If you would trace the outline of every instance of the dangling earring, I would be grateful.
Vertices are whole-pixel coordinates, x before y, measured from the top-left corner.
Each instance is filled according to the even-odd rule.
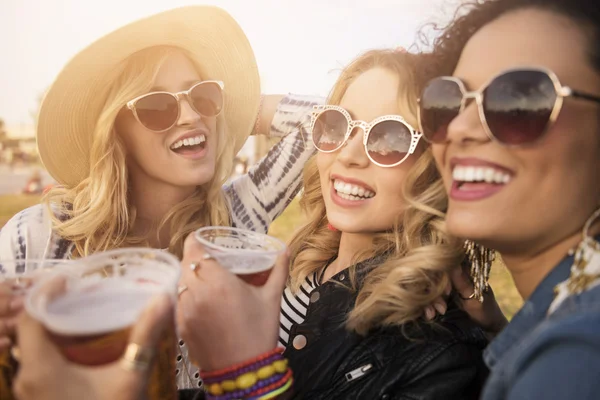
[[[489,277],[492,263],[495,259],[496,254],[495,250],[489,249],[470,240],[466,240],[464,246],[468,258],[471,265],[470,273],[474,286],[474,292],[468,299],[476,299],[482,303],[483,301],[483,294],[489,289]]]
[[[334,232],[338,231],[338,229],[334,227],[331,223],[328,223],[327,225],[327,229]]]
[[[600,207],[589,217],[584,226],[582,232],[582,240],[574,250],[569,252],[574,258],[571,270],[570,277],[565,281],[557,285],[554,290],[555,298],[548,311],[549,314],[556,310],[560,304],[570,296],[579,294],[596,285],[600,284],[600,243],[595,240],[589,233],[591,226],[600,216]]]

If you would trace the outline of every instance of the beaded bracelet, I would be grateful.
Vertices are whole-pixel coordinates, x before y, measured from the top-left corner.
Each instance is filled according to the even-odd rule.
[[[209,393],[206,394],[206,400],[231,400],[240,399],[257,398],[268,394],[279,389],[292,379],[291,369],[285,374],[280,374],[259,382],[254,386],[244,390],[240,390],[219,395],[216,396]]]
[[[201,377],[204,382],[207,400],[262,399],[272,399],[290,388],[293,380],[292,372],[288,367],[288,361],[282,357],[283,348],[278,348],[250,360],[218,371],[206,372],[201,372]]]
[[[262,388],[257,389],[256,391],[249,394],[249,397],[253,397],[265,395],[280,388],[285,385],[288,381],[292,380],[292,371],[288,370],[286,374],[277,381],[276,382]]]
[[[234,380],[238,377],[245,374],[250,372],[259,371],[263,368],[272,365],[276,361],[284,358],[279,354],[275,354],[270,357],[266,359],[257,362],[251,365],[241,368],[238,370],[226,373],[217,377],[206,377],[202,376],[203,384],[210,384],[220,382],[227,380]]]
[[[229,392],[242,391],[259,386],[266,380],[270,380],[274,376],[281,375],[288,371],[288,365],[287,360],[281,359],[273,362],[272,364],[262,367],[255,371],[245,373],[235,377],[235,379],[228,379],[217,382],[205,383],[205,386],[209,394],[218,396]]]
[[[281,356],[281,355],[285,349],[281,347],[279,347],[269,352],[248,361],[243,362],[230,367],[215,371],[207,372],[202,372],[201,377],[203,381],[216,378],[217,379],[222,379],[221,377],[231,373],[235,373],[240,370],[248,367],[277,355]]]
[[[273,399],[282,394],[288,391],[291,387],[293,383],[293,379],[289,379],[289,380],[285,385],[278,389],[261,397],[257,398],[253,398],[250,400],[256,400],[254,399],[261,400],[266,400]]]

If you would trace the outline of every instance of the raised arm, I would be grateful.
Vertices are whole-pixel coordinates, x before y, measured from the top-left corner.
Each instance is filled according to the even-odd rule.
[[[253,133],[253,135],[264,135],[271,136],[271,126],[276,114],[280,103],[286,96],[284,95],[264,95],[261,101],[260,112],[258,117],[256,123]]]
[[[281,213],[297,194],[302,186],[302,172],[304,164],[314,152],[310,136],[310,116],[313,106],[324,102],[323,97],[288,95],[283,97],[279,96],[265,96],[261,117],[270,122],[270,136],[282,138],[257,164],[250,168],[249,172],[233,181],[224,188],[229,200],[234,222],[237,226],[258,231],[266,232],[271,222]],[[258,131],[264,131],[266,122],[259,120]]]

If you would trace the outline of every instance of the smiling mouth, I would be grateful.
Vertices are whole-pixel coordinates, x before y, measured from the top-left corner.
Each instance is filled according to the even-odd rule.
[[[503,186],[507,184],[512,180],[512,176],[505,171],[494,167],[464,166],[457,165],[452,172],[452,177],[457,188],[464,191],[475,190],[481,190],[482,186]]]
[[[199,134],[199,135],[192,137],[179,140],[172,145],[171,145],[170,149],[174,152],[181,155],[192,154],[196,153],[202,150],[206,147],[206,136],[203,134]]]
[[[374,197],[376,193],[370,190],[358,185],[347,183],[339,179],[335,179],[333,183],[334,190],[339,197],[346,200],[355,201],[360,201],[369,199]]]

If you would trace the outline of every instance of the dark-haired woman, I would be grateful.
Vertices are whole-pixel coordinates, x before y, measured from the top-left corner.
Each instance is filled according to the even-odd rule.
[[[433,145],[433,152],[449,195],[447,226],[449,233],[473,241],[473,252],[485,258],[493,248],[500,252],[525,303],[521,310],[487,348],[484,358],[491,371],[483,396],[484,400],[499,399],[600,399],[600,249],[597,220],[600,201],[600,8],[596,1],[569,0],[491,0],[474,4],[445,30],[436,43],[435,52],[442,77],[434,78],[423,90],[420,105],[420,117],[423,134]],[[478,285],[485,287],[486,268],[475,268],[473,284],[461,291],[467,305],[477,312]]]

